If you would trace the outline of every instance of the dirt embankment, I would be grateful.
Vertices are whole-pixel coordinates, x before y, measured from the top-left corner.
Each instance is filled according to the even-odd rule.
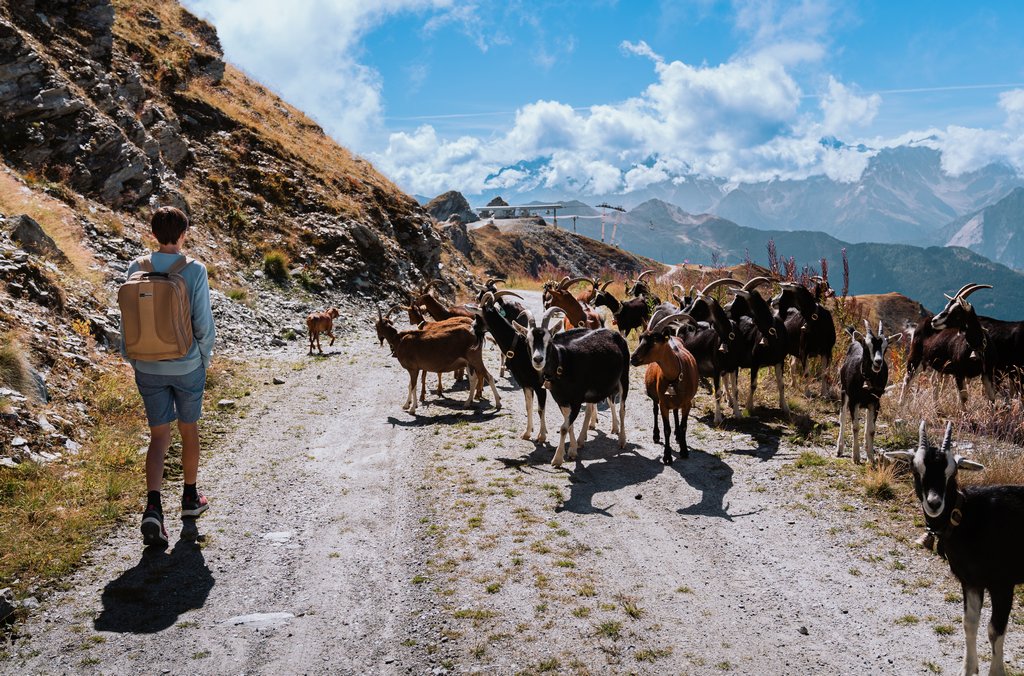
[[[268,364],[260,379],[279,375],[286,383],[254,393],[236,432],[204,462],[201,479],[214,507],[199,523],[206,539],[200,547],[178,541],[170,507],[172,547],[163,553],[142,553],[134,519],[97,548],[90,564],[68,581],[67,589],[46,597],[0,667],[5,673],[502,673],[914,674],[956,671],[963,645],[958,592],[942,560],[910,545],[916,511],[906,500],[881,503],[865,496],[849,459],[834,461],[830,450],[799,447],[771,411],[716,429],[708,427],[710,403],[704,393],[690,426],[691,457],[666,468],[651,435],[650,406],[634,371],[627,418],[628,447],[618,452],[604,411],[577,464],[551,468],[552,447],[519,438],[525,425],[523,397],[508,380],[499,381],[503,407],[497,412],[488,400],[464,412],[462,388],[421,408],[415,418],[401,411],[407,376],[364,327],[344,338],[323,358]],[[1024,633],[1010,630],[1006,653],[1014,664]],[[549,438],[557,443],[558,412],[548,409]],[[486,356],[495,371],[498,353]]]

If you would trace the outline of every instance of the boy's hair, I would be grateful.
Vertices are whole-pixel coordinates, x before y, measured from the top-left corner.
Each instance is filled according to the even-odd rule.
[[[153,214],[151,221],[151,228],[152,232],[160,244],[172,244],[178,241],[182,234],[189,226],[189,219],[180,209],[170,206],[165,206],[157,209]]]

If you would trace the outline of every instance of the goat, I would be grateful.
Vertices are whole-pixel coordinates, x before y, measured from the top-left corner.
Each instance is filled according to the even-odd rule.
[[[988,373],[983,375],[983,382],[987,375],[988,380],[986,392],[991,385],[991,399],[997,384],[1007,380],[1009,396],[1021,394],[1022,376],[1024,372],[1024,322],[1003,321],[983,316],[977,316],[977,322],[984,331],[985,341],[985,352],[984,356]],[[979,289],[992,287],[975,284],[966,292],[950,297],[945,308],[933,319],[933,325],[966,331],[974,323],[969,317],[974,311],[972,306],[964,299],[967,293]]]
[[[581,281],[591,281],[584,277],[578,277],[573,279],[565,278],[556,285],[552,285],[549,290],[550,306],[560,308],[564,313],[566,321],[566,328],[580,327],[596,329],[603,327],[603,321],[600,315],[588,306],[582,305],[572,294],[568,289],[572,285]]]
[[[636,297],[620,303],[606,288],[613,282],[607,280],[594,296],[594,307],[606,306],[612,314],[614,322],[619,332],[626,336],[634,330],[642,329],[650,314],[650,308],[646,296]]]
[[[874,441],[875,426],[881,398],[885,392],[888,382],[888,365],[885,360],[886,352],[890,343],[898,342],[902,337],[902,333],[885,336],[880,320],[877,334],[873,333],[869,324],[865,318],[865,334],[848,329],[852,339],[840,371],[841,402],[840,407],[840,425],[836,447],[837,458],[842,456],[844,429],[844,420],[851,420],[854,463],[860,464],[861,460],[858,433],[860,410],[865,409],[865,431],[864,444],[870,465],[875,466]]]
[[[516,329],[519,324],[515,324],[498,301],[504,297],[511,296],[520,297],[510,291],[500,290],[495,293],[485,292],[481,302],[481,313],[487,329],[506,358],[506,363],[512,375],[523,390],[526,405],[527,425],[522,439],[530,439],[533,432],[533,399],[536,394],[540,427],[536,442],[545,443],[547,434],[545,412],[547,394],[541,374],[533,367],[532,358],[527,343]]]
[[[788,353],[792,356],[791,365],[791,385],[796,387],[797,367],[798,362],[805,381],[809,375],[810,358],[815,357],[820,358],[822,365],[821,387],[823,397],[827,395],[827,376],[837,338],[836,331],[831,312],[819,303],[815,295],[803,285],[783,281],[781,293],[772,302],[777,305],[778,315],[783,319],[787,333]]]
[[[443,282],[435,279],[431,281],[417,293],[412,295],[411,305],[421,308],[437,321],[448,319],[455,316],[474,317],[476,313],[465,305],[446,306],[430,293],[431,289]]]
[[[693,299],[685,309],[697,323],[686,325],[680,335],[686,347],[696,360],[700,377],[712,377],[715,406],[714,422],[717,426],[722,423],[721,400],[723,379],[725,394],[733,410],[733,417],[739,417],[737,386],[739,362],[738,356],[751,352],[744,336],[738,331],[737,327],[711,293],[716,287],[725,285],[738,287],[743,285],[737,280],[723,278],[710,283],[697,293],[692,288],[689,294]]]
[[[393,305],[384,316],[388,318],[397,310],[403,310],[407,312],[410,325],[415,326],[421,329],[425,328],[428,323],[419,308],[413,303],[407,306]],[[421,374],[421,385],[420,402],[425,404],[426,398],[426,381],[428,372],[424,370]],[[437,372],[437,384],[436,393],[439,398],[443,393],[442,374]],[[457,369],[455,372],[455,380],[461,380],[464,376],[463,369]],[[468,317],[462,317],[466,320],[471,323],[472,320]]]
[[[308,314],[306,320],[309,342],[309,354],[313,353],[314,341],[318,351],[322,356],[323,352],[320,342],[320,334],[323,333],[330,337],[330,341],[329,346],[333,346],[335,339],[333,332],[333,320],[341,314],[337,308],[333,307],[326,311]]]
[[[626,443],[625,406],[629,388],[629,350],[624,338],[618,333],[605,329],[571,329],[559,333],[557,328],[549,328],[550,320],[559,309],[550,307],[542,317],[541,325],[537,326],[531,314],[528,319],[528,327],[513,325],[526,340],[534,369],[543,376],[545,383],[563,415],[558,445],[552,460],[552,466],[560,466],[565,460],[565,440],[567,433],[571,439],[567,458],[574,459],[585,442],[590,420],[596,413],[596,403],[608,399],[612,420],[612,434],[618,433],[619,449],[624,448]],[[574,433],[573,426],[583,404],[588,404],[579,438]],[[619,399],[617,416],[615,408],[615,396]]]
[[[756,291],[757,287],[772,280],[765,277],[757,277],[750,280],[741,288],[730,288],[729,291],[737,296],[730,311],[739,331],[743,335],[750,347],[750,352],[737,355],[739,367],[748,367],[750,371],[750,388],[746,404],[747,413],[753,415],[753,400],[760,368],[773,365],[778,388],[780,407],[784,415],[789,419],[790,411],[784,394],[783,364],[788,352],[788,341],[784,323],[781,318],[773,314],[768,304]]]
[[[977,471],[984,469],[982,465],[955,454],[952,448],[952,424],[947,422],[941,448],[928,444],[925,421],[921,421],[917,451],[897,451],[886,453],[887,458],[908,460],[913,472],[915,493],[922,506],[926,524],[938,542],[938,551],[948,561],[952,574],[961,582],[964,607],[963,624],[966,641],[961,675],[978,673],[977,634],[985,590],[989,593],[992,609],[988,632],[992,653],[989,674],[1004,675],[1003,645],[1016,585],[1024,583],[1020,544],[1024,539],[1024,486],[1000,485],[958,487],[957,470]]]
[[[689,414],[698,385],[698,372],[696,360],[679,338],[668,333],[679,324],[685,322],[693,323],[693,318],[681,311],[658,311],[651,319],[639,339],[639,343],[629,362],[634,366],[647,365],[644,378],[647,395],[652,399],[654,424],[653,441],[659,442],[658,416],[660,412],[665,432],[664,464],[672,465],[669,411],[673,413],[680,458],[686,458],[689,454],[686,438]]]
[[[626,293],[634,298],[639,297],[648,297],[652,299],[654,305],[658,305],[662,303],[658,297],[653,295],[648,285],[643,281],[645,277],[654,273],[654,270],[643,270],[634,281],[632,284],[627,286]]]
[[[987,335],[972,307],[966,300],[976,290],[992,287],[987,285],[967,284],[951,297],[943,311],[932,317],[921,320],[913,331],[901,393],[901,402],[905,399],[911,380],[920,366],[924,365],[941,374],[952,376],[956,382],[961,407],[965,406],[967,399],[966,380],[980,376],[987,396],[994,400],[994,388],[992,384],[991,353]]]
[[[695,297],[695,288],[692,284],[688,292],[684,290],[680,284],[674,284],[672,287],[672,298],[680,309],[685,309],[691,305]],[[679,294],[675,293],[678,288]]]
[[[418,376],[421,371],[440,373],[468,367],[477,376],[477,384],[471,384],[465,408],[472,406],[476,390],[482,387],[482,380],[486,379],[492,391],[495,409],[500,410],[500,398],[493,379],[482,362],[483,329],[459,319],[431,323],[422,329],[398,331],[378,307],[378,318],[376,324],[377,337],[381,344],[386,340],[389,344],[393,355],[408,372],[410,379],[407,399],[402,408],[408,410],[410,414],[415,414],[416,404],[415,390]]]

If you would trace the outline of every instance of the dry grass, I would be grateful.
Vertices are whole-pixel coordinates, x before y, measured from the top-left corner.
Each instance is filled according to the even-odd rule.
[[[45,233],[51,237],[73,266],[76,275],[95,283],[102,282],[101,277],[91,268],[96,263],[91,253],[82,245],[85,235],[73,210],[62,202],[43,193],[32,189],[7,172],[0,172],[0,212],[12,215],[26,214],[38,222]]]
[[[16,390],[27,396],[32,389],[31,384],[30,367],[27,355],[16,336],[12,333],[7,333],[0,336],[0,385]]]

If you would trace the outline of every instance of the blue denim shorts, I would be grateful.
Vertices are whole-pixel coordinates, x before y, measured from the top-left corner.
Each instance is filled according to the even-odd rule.
[[[149,427],[155,427],[178,420],[184,423],[195,423],[201,418],[203,397],[206,380],[206,370],[202,365],[186,375],[157,375],[136,371],[135,376],[136,383],[143,400]]]

